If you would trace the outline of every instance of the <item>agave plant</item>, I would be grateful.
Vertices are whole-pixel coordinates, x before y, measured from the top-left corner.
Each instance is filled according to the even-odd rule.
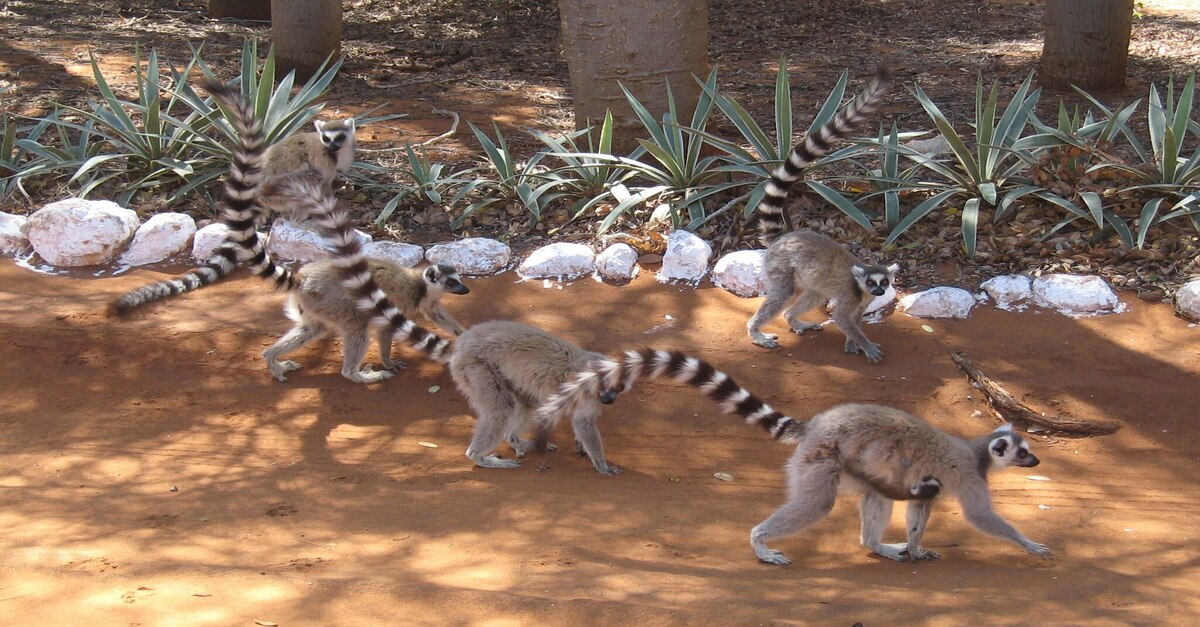
[[[515,158],[498,126],[492,122],[496,137],[495,141],[469,121],[469,127],[483,148],[489,165],[496,172],[496,178],[478,177],[463,186],[450,203],[454,205],[475,191],[482,195],[481,199],[468,205],[451,224],[451,228],[459,228],[466,218],[482,208],[501,203],[517,203],[529,211],[534,221],[539,221],[549,206],[565,193],[557,190],[564,178],[539,165],[540,161],[548,155],[545,151],[536,152],[528,161],[520,162]]]
[[[915,175],[920,166],[913,165],[906,168],[901,166],[901,156],[911,153],[911,149],[901,146],[900,139],[921,133],[901,133],[894,122],[891,129],[887,134],[881,129],[878,137],[870,148],[864,149],[863,154],[875,158],[878,163],[875,168],[861,163],[857,168],[865,173],[860,176],[837,177],[855,183],[864,182],[870,187],[857,196],[856,200],[861,201],[876,196],[881,196],[884,210],[884,224],[889,231],[895,229],[901,222],[901,195],[924,188],[923,184],[915,179]],[[873,229],[872,221],[878,219],[878,215],[866,209],[860,209],[854,201],[823,182],[812,180],[807,184],[822,197],[866,228]],[[855,154],[846,157],[857,163],[861,161],[855,148]]]
[[[1195,73],[1187,80],[1176,101],[1173,79],[1169,80],[1165,103],[1156,85],[1150,86],[1147,122],[1150,145],[1147,149],[1122,119],[1119,125],[1120,131],[1141,162],[1135,166],[1112,160],[1093,166],[1094,170],[1109,168],[1122,172],[1133,180],[1142,183],[1129,188],[1148,192],[1154,197],[1144,204],[1138,220],[1138,232],[1133,242],[1139,247],[1143,246],[1147,232],[1153,225],[1179,217],[1187,216],[1195,229],[1200,233],[1200,146],[1193,146],[1191,156],[1184,153],[1184,144],[1189,132],[1200,137],[1200,126],[1190,118],[1195,88]],[[1163,205],[1173,201],[1167,213],[1160,215]],[[1092,104],[1101,105],[1092,98]]]
[[[412,184],[402,183],[386,186],[396,192],[384,206],[376,221],[377,225],[382,226],[391,216],[399,205],[411,198],[416,198],[415,203],[423,205],[437,205],[443,202],[444,194],[453,187],[470,183],[472,179],[466,177],[473,169],[459,170],[450,175],[445,174],[446,164],[432,162],[422,148],[406,144],[405,149],[407,167],[398,169]],[[365,169],[384,170],[394,173],[396,169],[380,168],[376,166],[363,165]]]
[[[626,183],[637,174],[637,170],[623,165],[612,154],[613,122],[611,111],[606,111],[604,119],[598,127],[593,125],[557,139],[537,130],[531,132],[550,150],[549,155],[562,161],[564,166],[552,171],[563,177],[559,188],[566,198],[576,200],[568,209],[570,219],[576,219],[598,204],[608,199],[619,201],[629,196]],[[635,161],[645,153],[645,149],[639,146],[628,158]]]
[[[725,164],[718,171],[749,175],[739,184],[752,187],[746,197],[744,216],[749,217],[762,200],[770,174],[786,157],[793,144],[794,117],[786,58],[781,58],[776,76],[774,109],[775,135],[774,140],[758,124],[742,105],[728,96],[716,92],[712,81],[704,84],[705,89],[720,110],[739,131],[752,152],[741,145],[707,133],[702,133],[707,142],[723,151]],[[860,210],[855,204],[827,186],[815,181],[808,181],[809,186],[865,228],[871,229],[872,212]],[[808,127],[806,133],[810,133],[830,120],[836,113],[846,92],[849,76],[848,72],[843,72]],[[829,154],[810,166],[809,170],[861,154],[863,146],[853,145]]]
[[[724,175],[717,167],[721,161],[715,156],[701,156],[704,139],[703,129],[712,115],[714,103],[711,94],[715,91],[716,73],[715,68],[704,84],[689,125],[680,124],[677,104],[671,86],[667,83],[667,111],[663,113],[660,121],[622,84],[622,89],[637,118],[650,135],[650,139],[637,139],[649,162],[638,161],[634,158],[613,158],[614,162],[648,183],[630,187],[628,196],[618,192],[623,197],[601,223],[598,232],[605,232],[624,214],[633,208],[648,202],[655,202],[659,205],[651,219],[668,218],[675,228],[696,228],[707,220],[704,202],[742,183],[716,181]],[[590,155],[604,159],[606,155]]]
[[[54,158],[40,141],[43,135],[57,119],[55,116],[37,120],[35,124],[26,128],[18,128],[16,117],[6,113],[0,113],[0,199],[5,199],[18,191],[28,199],[29,195],[24,188],[24,180],[52,171],[61,162]]]
[[[917,84],[911,91],[949,144],[953,161],[940,160],[903,146],[897,147],[905,156],[945,180],[926,182],[924,187],[936,193],[916,207],[895,226],[885,241],[885,245],[893,242],[913,224],[935,209],[954,199],[962,200],[962,236],[967,256],[974,256],[982,205],[1000,207],[1010,205],[1016,194],[1029,193],[1027,181],[1020,177],[1029,162],[1033,162],[1032,154],[1018,143],[1030,119],[1040,94],[1040,89],[1030,90],[1032,73],[1021,84],[997,120],[999,87],[995,82],[985,99],[981,74],[977,80],[974,124],[975,132],[974,149],[959,135],[939,108]]]
[[[82,182],[79,195],[85,196],[101,184],[121,179],[123,185],[117,199],[124,205],[139,191],[192,181],[198,177],[207,179],[220,174],[220,166],[212,157],[212,151],[197,148],[216,144],[204,134],[210,124],[194,112],[180,120],[175,114],[180,102],[179,93],[171,93],[164,101],[157,53],[152,49],[143,67],[139,53],[135,63],[135,80],[138,96],[136,100],[124,101],[117,96],[105,78],[94,55],[90,59],[92,70],[101,98],[88,100],[87,109],[61,105],[59,109],[80,117],[84,124],[64,123],[86,136],[94,134],[108,144],[105,150],[92,156],[78,166],[68,183]],[[117,167],[110,166],[108,162],[117,162]]]

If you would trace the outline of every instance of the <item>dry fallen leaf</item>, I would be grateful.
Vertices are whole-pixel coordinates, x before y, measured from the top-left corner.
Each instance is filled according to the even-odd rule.
[[[922,327],[921,327],[925,332],[929,333],[933,333],[935,331],[934,330],[931,326],[927,325],[922,325]]]
[[[440,391],[440,386],[435,385],[428,388],[428,392],[432,394],[437,392]]]
[[[420,441],[417,443],[421,446],[429,448],[438,448],[438,445],[434,443],[426,441]]]
[[[724,481],[733,481],[734,478],[732,474],[724,472],[718,472],[713,475],[717,480]]]

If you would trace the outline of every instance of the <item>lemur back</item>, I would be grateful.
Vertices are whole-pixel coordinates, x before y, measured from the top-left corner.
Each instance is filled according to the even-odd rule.
[[[476,427],[466,454],[476,465],[488,468],[512,468],[520,465],[516,461],[502,459],[492,454],[502,441],[508,441],[520,458],[534,446],[534,441],[522,439],[522,435],[532,427],[534,412],[566,382],[603,356],[586,350],[535,327],[512,321],[491,321],[471,326],[456,342],[449,364],[451,374],[460,393],[465,397],[475,414]],[[616,474],[620,469],[607,463],[596,421],[600,411],[594,401],[589,405],[581,403],[572,420],[576,440],[601,474]],[[536,440],[543,449],[547,441],[542,435]]]

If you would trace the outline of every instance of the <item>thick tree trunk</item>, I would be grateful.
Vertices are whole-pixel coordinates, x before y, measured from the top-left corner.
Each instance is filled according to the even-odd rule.
[[[606,110],[611,110],[615,121],[614,150],[625,151],[636,145],[636,137],[646,135],[617,83],[626,86],[656,117],[667,110],[666,86],[668,81],[674,94],[682,123],[688,123],[701,89],[691,75],[707,75],[708,19],[708,0],[625,0],[621,2],[606,0],[559,0],[564,56],[568,66],[574,101],[577,126],[581,128],[603,119]]]
[[[271,0],[208,0],[209,18],[231,18],[258,21],[271,21]]]
[[[1042,55],[1040,80],[1043,85],[1059,88],[1068,88],[1073,85],[1086,89],[1113,89],[1123,87],[1126,77],[1126,68],[1132,21],[1133,0],[1046,0],[1044,46]]]
[[[340,0],[271,0],[272,18],[272,36],[279,72],[284,73],[294,69],[298,80],[307,80],[329,56],[339,54],[342,37],[342,8]]]

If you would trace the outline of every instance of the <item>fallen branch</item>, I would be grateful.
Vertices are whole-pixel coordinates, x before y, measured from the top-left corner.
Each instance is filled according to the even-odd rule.
[[[1079,435],[1104,435],[1113,433],[1122,427],[1119,423],[1108,421],[1091,421],[1066,417],[1048,416],[1035,412],[1020,402],[998,383],[988,377],[964,355],[956,351],[950,350],[950,355],[955,362],[986,396],[989,405],[1007,420],[1034,424],[1058,432]]]

